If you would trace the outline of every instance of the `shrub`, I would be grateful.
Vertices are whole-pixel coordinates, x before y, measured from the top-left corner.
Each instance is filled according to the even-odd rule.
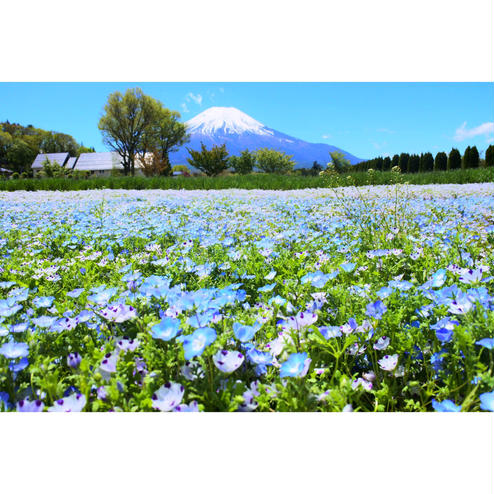
[[[334,166],[336,171],[339,173],[343,173],[347,171],[350,165],[350,161],[349,160],[345,158],[343,153],[338,151],[334,151],[330,153],[331,158],[331,162]],[[382,164],[381,167],[382,169]]]
[[[187,149],[192,158],[187,158],[187,159],[191,166],[203,172],[209,176],[216,176],[228,168],[228,154],[225,143],[221,146],[214,146],[209,151],[201,141],[201,151],[197,151],[187,148]]]
[[[185,165],[176,165],[172,167],[172,172],[181,172],[183,176],[187,177],[191,176],[191,172],[187,166]]]
[[[267,148],[263,148],[256,151],[255,155],[257,163],[257,167],[263,172],[268,173],[285,174],[292,170],[295,164],[292,157],[283,152],[274,150]]]
[[[247,150],[242,151],[240,156],[231,156],[229,159],[229,167],[233,168],[234,172],[242,175],[248,174],[252,172],[256,163],[256,158],[255,154],[250,152],[246,149]]]

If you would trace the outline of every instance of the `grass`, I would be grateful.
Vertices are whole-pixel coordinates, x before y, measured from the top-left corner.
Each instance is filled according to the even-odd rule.
[[[98,177],[87,179],[76,179],[56,178],[4,180],[0,182],[0,191],[9,191],[24,190],[28,191],[41,190],[78,190],[101,189],[134,189],[138,190],[149,189],[228,189],[232,188],[245,189],[285,190],[328,187],[328,180],[318,176],[282,175],[256,173],[248,175],[232,175],[213,177],[201,176],[197,177]],[[403,181],[413,184],[443,184],[447,183],[458,184],[488,182],[494,181],[494,169],[490,168],[473,169],[407,174],[402,175]],[[369,173],[363,172],[353,172],[341,175],[337,185],[383,185],[393,183],[393,174],[389,172],[376,172],[370,181]],[[353,180],[347,180],[346,176],[351,176]]]

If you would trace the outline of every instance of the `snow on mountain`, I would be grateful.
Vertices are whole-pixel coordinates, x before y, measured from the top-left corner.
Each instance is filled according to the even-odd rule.
[[[310,143],[282,133],[268,127],[241,111],[232,107],[213,107],[208,109],[186,122],[190,138],[189,143],[170,155],[171,165],[182,164],[188,165],[187,159],[189,155],[187,148],[200,150],[202,142],[209,149],[214,145],[225,144],[230,155],[239,155],[242,150],[247,149],[254,151],[260,148],[266,147],[285,152],[293,157],[297,164],[295,168],[311,167],[315,160],[324,165],[330,160],[329,152],[341,151],[352,165],[362,160],[337,147],[322,143]]]
[[[212,107],[186,122],[190,134],[198,133],[210,136],[220,133],[229,134],[237,134],[248,133],[260,135],[273,135],[273,131],[270,130],[262,124],[238,109],[231,107]]]

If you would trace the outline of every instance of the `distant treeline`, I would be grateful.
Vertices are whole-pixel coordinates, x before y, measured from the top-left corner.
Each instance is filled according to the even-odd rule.
[[[490,144],[485,153],[485,159],[481,159],[479,152],[476,146],[470,147],[469,145],[462,156],[458,149],[454,148],[447,154],[444,152],[438,152],[435,157],[430,152],[419,154],[410,154],[406,153],[396,154],[392,157],[379,157],[366,161],[360,163],[355,166],[355,170],[360,171],[365,171],[369,169],[373,169],[379,171],[388,171],[393,169],[393,167],[399,167],[402,173],[416,173],[434,171],[438,171],[484,167],[490,167],[494,166],[494,146]]]
[[[72,136],[63,133],[36,128],[31,125],[25,126],[15,123],[6,122],[0,122],[0,166],[18,173],[31,173],[31,166],[34,160],[39,153],[53,153],[68,152],[70,156],[75,157],[87,152],[95,152],[94,148],[87,147],[78,143]]]

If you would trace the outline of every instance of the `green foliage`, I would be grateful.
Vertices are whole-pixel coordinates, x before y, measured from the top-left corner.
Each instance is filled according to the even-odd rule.
[[[420,157],[419,167],[419,171],[422,172],[432,171],[434,167],[434,159],[431,153],[427,152],[428,153],[423,153]]]
[[[448,159],[446,153],[444,152],[438,152],[436,155],[434,162],[434,171],[443,171],[447,169],[447,163]]]
[[[338,151],[334,151],[330,153],[331,158],[331,162],[332,162],[335,168],[338,173],[343,173],[349,170],[350,162],[349,160],[345,158],[343,153]],[[382,163],[381,165],[381,170],[382,168]]]
[[[494,145],[490,145],[487,149],[485,155],[485,165],[488,167],[494,167]]]
[[[448,170],[452,170],[461,168],[462,161],[461,156],[461,155],[458,149],[454,148],[453,147],[449,154],[448,159],[447,168]]]
[[[109,177],[91,177],[86,180],[76,180],[77,176],[73,171],[74,179],[62,178],[24,179],[0,181],[0,190],[12,191],[17,190],[77,190],[100,189],[133,189],[137,190],[150,189],[185,189],[190,190],[199,189],[229,189],[233,188],[246,189],[279,190],[289,190],[309,188],[321,188],[354,185],[360,186],[369,184],[369,174],[365,172],[349,171],[350,181],[344,175],[333,172],[337,179],[328,182],[326,169],[321,176],[308,176],[252,173],[248,175],[236,175],[212,177],[201,176],[195,177],[125,177],[121,176]],[[401,180],[411,184],[456,183],[460,184],[471,183],[494,182],[494,169],[491,167],[474,169],[445,171],[436,173],[401,174]],[[380,172],[373,175],[372,182],[376,185],[395,184],[395,174],[391,172]]]
[[[185,165],[176,165],[172,167],[172,172],[180,172],[184,175],[182,176],[187,176],[187,177],[191,175],[191,172],[189,168]]]
[[[265,173],[286,174],[292,170],[295,164],[291,156],[283,152],[267,148],[261,148],[255,152],[256,161],[258,169]]]
[[[225,143],[221,146],[213,146],[211,150],[208,150],[205,145],[201,142],[201,151],[197,151],[187,148],[191,157],[187,159],[191,166],[203,172],[209,176],[215,176],[226,170],[228,167],[228,154]]]
[[[47,157],[42,163],[42,169],[39,173],[41,177],[58,178],[69,176],[73,170],[66,169],[65,167],[61,166],[55,161],[50,161]]]
[[[251,173],[256,165],[256,158],[255,154],[250,152],[247,149],[242,151],[240,156],[231,156],[229,159],[229,165],[234,171],[234,172],[242,175],[246,174]]]
[[[140,159],[140,165],[144,166],[149,153],[155,154],[153,164],[146,169],[154,174],[169,174],[171,169],[162,165],[169,163],[168,155],[188,140],[185,124],[179,122],[180,114],[165,108],[161,102],[143,93],[140,87],[126,90],[124,95],[117,91],[109,95],[107,102],[104,108],[104,113],[99,122],[98,127],[102,133],[104,143],[110,148],[118,153],[122,159],[122,164],[126,175],[135,173],[136,159]],[[155,165],[159,161],[160,166]]]

